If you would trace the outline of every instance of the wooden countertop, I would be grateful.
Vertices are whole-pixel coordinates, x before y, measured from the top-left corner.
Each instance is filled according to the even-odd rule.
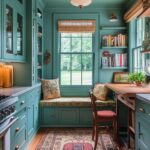
[[[137,86],[133,84],[111,84],[107,83],[106,86],[108,88],[115,92],[115,93],[120,94],[134,94],[132,95],[139,94],[150,94],[150,85],[147,85]]]

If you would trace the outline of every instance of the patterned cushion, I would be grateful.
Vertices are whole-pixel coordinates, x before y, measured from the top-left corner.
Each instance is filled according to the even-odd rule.
[[[48,80],[44,80],[44,79],[40,82],[42,82],[43,98],[45,99],[49,99],[58,98],[60,97],[59,82],[58,79]]]
[[[103,84],[95,84],[95,86],[93,90],[93,93],[96,98],[100,100],[107,100],[108,88]]]
[[[89,97],[60,97],[62,98],[58,98],[51,100],[41,100],[40,102],[40,106],[55,106],[58,107],[56,106],[60,107],[58,106],[73,107],[71,106],[78,107],[91,107],[91,101]],[[109,99],[106,101],[97,100],[96,103],[97,106],[110,106],[115,107],[115,101],[111,99]]]

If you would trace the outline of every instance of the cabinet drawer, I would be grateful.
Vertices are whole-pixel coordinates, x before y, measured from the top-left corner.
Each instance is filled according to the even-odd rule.
[[[12,138],[14,142],[15,139],[18,139],[18,135],[19,135],[23,128],[25,128],[26,124],[26,109],[25,109],[18,114],[17,115],[18,119],[13,125],[11,128],[11,140]]]
[[[26,107],[26,99],[25,95],[22,95],[18,97],[19,99],[18,103],[17,101],[17,106],[16,110],[19,111],[25,107]]]
[[[15,139],[13,144],[11,145],[12,149],[13,150],[24,150],[25,149],[26,137],[26,131],[25,126],[19,131],[21,132],[17,135],[17,139]]]
[[[137,100],[137,104],[136,111],[140,114],[142,114],[142,116],[148,118],[146,119],[150,119],[150,104],[144,102],[140,100]]]

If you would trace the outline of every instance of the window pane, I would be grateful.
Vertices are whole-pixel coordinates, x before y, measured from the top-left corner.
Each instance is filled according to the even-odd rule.
[[[61,37],[71,37],[71,34],[69,33],[61,33]]]
[[[70,52],[70,40],[71,42],[70,38],[61,38],[61,51],[64,52]]]
[[[92,83],[92,54],[86,54],[82,55],[82,71],[83,69],[82,76],[82,84],[85,85],[91,85]]]
[[[82,37],[91,37],[92,39],[92,33],[84,33],[83,32]]]
[[[81,85],[81,71],[72,71],[72,85]]]
[[[72,54],[72,85],[81,85],[81,55],[79,54]]]
[[[81,33],[74,33],[73,32],[72,37],[77,37],[81,38]]]
[[[72,70],[75,71],[81,71],[81,55],[79,54],[72,54]]]
[[[70,85],[70,71],[61,71],[61,85]]]
[[[61,57],[61,84],[64,85],[70,85],[70,55],[68,54],[62,54]]]
[[[90,38],[82,38],[82,51],[85,52],[91,52],[92,50],[92,39]]]
[[[81,52],[81,38],[72,38],[72,52]]]

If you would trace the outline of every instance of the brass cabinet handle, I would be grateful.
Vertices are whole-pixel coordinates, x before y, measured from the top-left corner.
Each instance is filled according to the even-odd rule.
[[[20,129],[18,126],[15,131],[18,132]]]
[[[18,150],[19,149],[19,145],[16,145],[15,150]]]
[[[139,111],[144,113],[145,112],[144,108],[139,108]]]

